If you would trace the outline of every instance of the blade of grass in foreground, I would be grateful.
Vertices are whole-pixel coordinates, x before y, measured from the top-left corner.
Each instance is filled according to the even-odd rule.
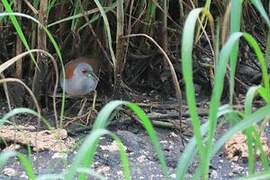
[[[230,34],[234,33],[235,32],[239,32],[240,30],[241,21],[242,7],[242,1],[240,0],[239,1],[231,0],[231,7],[230,26]],[[229,98],[231,106],[233,103],[233,98],[235,83],[234,79],[235,79],[236,66],[238,54],[239,46],[239,42],[238,40],[235,44],[233,49],[231,53],[230,54],[230,78],[229,82],[230,86],[230,94]]]
[[[258,174],[246,177],[238,178],[238,180],[265,180],[270,179],[270,172],[269,171],[265,171],[265,172]]]
[[[214,134],[216,129],[218,108],[220,104],[220,100],[223,88],[223,83],[229,56],[235,44],[241,36],[244,36],[247,41],[256,53],[259,62],[262,70],[263,78],[263,84],[269,93],[269,79],[267,75],[267,71],[263,55],[256,41],[252,36],[246,33],[235,33],[231,35],[228,41],[222,49],[219,58],[217,66],[217,72],[215,76],[213,92],[212,94],[209,111],[209,121],[207,143],[207,147],[206,149],[202,141],[202,137],[200,133],[200,121],[197,113],[196,106],[194,88],[192,74],[192,54],[193,44],[194,32],[196,21],[202,9],[193,9],[190,13],[185,23],[183,34],[182,49],[182,61],[185,84],[186,84],[187,100],[188,104],[195,136],[196,142],[198,146],[200,158],[200,165],[198,170],[203,178],[207,178],[208,175],[210,158],[211,158]],[[269,103],[269,98],[265,100]]]
[[[254,124],[255,124],[263,120],[263,118],[269,115],[270,115],[270,105],[264,106],[266,107],[261,108],[249,116],[245,118],[241,121],[226,132],[220,139],[215,142],[214,149],[212,153],[212,155],[218,152],[223,145],[235,134],[240,131],[242,131]]]
[[[268,27],[269,29],[270,27],[270,21],[266,11],[265,10],[261,1],[259,0],[251,0],[252,3],[256,8],[264,19]]]
[[[81,146],[76,156],[75,157],[73,162],[70,167],[67,171],[65,175],[65,179],[70,180],[74,179],[78,168],[89,167],[91,166],[96,150],[99,138],[102,136],[106,135],[110,135],[116,142],[119,149],[121,162],[124,172],[124,178],[128,180],[131,179],[128,160],[128,157],[126,153],[123,145],[120,139],[114,134],[107,130],[99,128],[100,129],[94,129],[87,137],[84,142]],[[80,172],[80,178],[78,179],[85,179],[85,173]]]
[[[197,152],[195,138],[194,136],[189,142],[181,156],[178,161],[178,163],[176,171],[176,179],[185,179],[185,176],[187,172],[188,168],[192,162],[194,157]],[[232,107],[228,105],[224,105],[219,108],[218,118],[219,117],[229,113],[239,113],[230,108]],[[205,136],[206,132],[207,134],[208,122],[207,122],[201,126],[201,132],[202,136]]]
[[[108,121],[113,111],[122,106],[122,105],[126,106],[132,110],[136,115],[146,130],[150,139],[152,144],[153,144],[155,152],[156,152],[161,165],[162,170],[165,177],[168,178],[168,169],[163,152],[161,149],[157,136],[152,124],[147,116],[144,112],[137,104],[124,101],[111,101],[110,103],[106,104],[106,106],[102,109],[98,115],[94,125],[93,124],[93,129],[101,128],[105,128],[106,126],[109,122]]]
[[[34,171],[31,163],[27,158],[26,156],[20,153],[11,151],[7,151],[9,152],[1,152],[0,155],[0,167],[2,167],[8,160],[9,159],[13,157],[17,157],[20,161],[22,165],[22,166],[25,171],[27,175],[30,180],[34,180],[35,178]]]
[[[207,164],[205,164],[205,168],[209,166],[209,164],[212,152],[213,140],[216,128],[217,120],[217,114],[218,108],[219,106],[224,84],[224,78],[226,71],[226,66],[228,62],[228,59],[236,42],[243,36],[250,46],[251,46],[255,53],[258,59],[261,68],[263,79],[263,84],[267,90],[268,93],[269,91],[269,79],[267,74],[267,70],[263,54],[256,41],[252,36],[247,33],[243,33],[237,32],[232,34],[222,49],[220,53],[220,55],[217,66],[217,72],[215,76],[214,82],[214,86],[212,95],[209,108],[209,123],[210,121],[208,132],[207,154],[206,158],[207,160]],[[208,167],[207,170],[205,169],[204,175],[208,174]],[[269,98],[265,100],[269,102]]]
[[[12,111],[10,111],[3,116],[0,120],[0,126],[4,123],[10,118],[18,114],[27,113],[27,114],[31,114],[42,120],[44,124],[46,124],[49,129],[51,130],[52,128],[46,119],[36,112],[30,109],[26,108],[17,108],[13,109]]]
[[[248,174],[251,175],[254,173],[255,167],[255,161],[256,163],[255,156],[256,156],[254,151],[253,142],[253,135],[252,135],[256,130],[255,128],[251,127],[244,131],[247,138],[248,152]],[[247,117],[251,115],[252,113],[252,104],[253,100],[255,97],[257,93],[257,91],[260,87],[261,86],[257,86],[253,87],[250,87],[247,92],[245,101],[244,105],[245,117]]]
[[[192,60],[192,52],[193,48],[194,34],[196,23],[197,20],[200,14],[203,10],[202,8],[198,8],[193,10],[189,13],[189,14],[185,22],[182,38],[182,45],[181,52],[182,66],[183,74],[185,85],[187,102],[192,123],[194,136],[197,144],[198,148],[200,163],[205,164],[206,158],[205,160],[205,155],[206,149],[203,143],[203,139],[200,130],[200,119],[197,112],[196,102],[195,95],[195,90],[193,82]]]
[[[46,175],[41,175],[36,178],[36,180],[64,180],[64,175],[62,174],[44,174]]]
[[[249,175],[250,175],[254,174],[255,170],[256,162],[255,156],[256,158],[256,151],[253,150],[256,149],[254,150],[258,149],[260,152],[260,158],[265,171],[269,169],[268,160],[266,153],[264,152],[262,142],[261,144],[260,134],[258,131],[257,126],[253,125],[245,131],[244,131],[247,137],[248,151],[248,169]],[[254,86],[250,88],[249,89],[246,96],[245,105],[245,117],[247,117],[251,115],[252,113],[252,103],[259,89],[263,87],[260,86]],[[254,145],[255,143],[255,147]]]
[[[89,175],[93,178],[101,180],[106,180],[106,178],[102,175],[96,172],[88,167],[89,168],[81,168],[77,169],[77,172],[80,173],[84,173]],[[59,173],[61,174],[43,174],[37,177],[36,176],[36,180],[65,180],[64,173]]]

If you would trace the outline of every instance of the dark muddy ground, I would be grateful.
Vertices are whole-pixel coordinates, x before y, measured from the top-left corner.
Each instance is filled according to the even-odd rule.
[[[132,175],[132,179],[164,179],[159,162],[146,133],[142,126],[135,120],[127,117],[128,116],[120,116],[114,119],[113,124],[109,126],[109,129],[117,134],[121,139],[127,149]],[[103,137],[101,140],[92,168],[97,172],[103,175],[109,179],[123,179],[118,153],[116,146],[112,139],[108,137]],[[169,168],[170,178],[175,179],[177,162],[184,148],[179,132],[170,128],[164,128],[156,127],[156,129],[159,139],[164,151]],[[247,175],[247,162],[243,160],[231,161],[224,157],[223,149],[214,156],[211,162],[210,175],[209,173],[210,179],[230,179],[236,177]],[[49,151],[45,151],[37,153],[33,153],[32,158],[35,169],[38,175],[49,173],[60,173],[69,165],[77,151],[76,150],[65,156],[59,156],[59,153]],[[27,179],[26,175],[17,160],[13,158],[1,169],[1,174],[0,179]],[[144,107],[147,113],[151,112],[167,114],[170,113],[177,113],[169,107],[176,107],[176,101],[172,102],[164,102],[157,107]],[[187,115],[183,121],[185,125],[184,131],[185,137],[188,141],[191,137],[191,130],[189,117]],[[207,100],[202,100],[199,105],[199,109],[202,115],[206,113],[207,105]],[[194,161],[185,179],[191,179],[192,176],[197,163]],[[88,133],[83,131],[75,136],[76,140],[78,141]],[[226,131],[226,125],[224,128],[220,128],[219,133]],[[6,108],[1,108],[1,117],[6,110]],[[19,151],[26,152],[24,148]],[[26,118],[28,116],[21,116],[22,118]],[[186,110],[182,113],[187,114]],[[172,119],[168,116],[167,120]],[[260,169],[259,164],[257,169]]]

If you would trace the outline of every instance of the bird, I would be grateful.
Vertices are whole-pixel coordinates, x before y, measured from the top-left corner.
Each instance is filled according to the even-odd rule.
[[[83,96],[95,90],[99,81],[98,75],[99,73],[100,64],[98,60],[99,59],[93,58],[84,57],[80,57],[75,59],[68,62],[65,66],[65,79],[63,77],[63,72],[62,72],[60,81],[62,89],[64,85],[64,81],[65,80],[65,91],[68,95],[73,96]]]
[[[91,57],[79,57],[70,61],[65,65],[64,72],[62,72],[60,78],[60,84],[63,90],[64,89],[65,89],[65,93],[70,96],[72,97],[76,97],[80,96],[84,97],[92,92],[94,92],[94,96],[92,106],[92,110],[96,112],[95,107],[95,103],[97,95],[96,88],[98,84],[99,80],[100,64],[99,59]],[[78,114],[78,117],[82,115],[83,110],[87,100],[88,99],[84,98],[84,101],[82,106]],[[87,115],[86,125],[87,124],[91,113]],[[65,72],[65,77],[64,79],[64,74]],[[66,123],[69,124],[70,122]]]

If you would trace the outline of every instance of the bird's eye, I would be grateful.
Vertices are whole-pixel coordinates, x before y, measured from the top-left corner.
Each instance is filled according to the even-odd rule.
[[[89,72],[85,69],[83,69],[82,72],[83,74],[87,74]]]

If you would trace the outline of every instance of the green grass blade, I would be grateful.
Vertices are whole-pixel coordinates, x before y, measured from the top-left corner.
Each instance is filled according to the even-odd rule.
[[[264,106],[266,107],[261,108],[249,116],[245,118],[226,132],[220,139],[215,142],[214,148],[212,154],[213,154],[217,153],[220,149],[232,136],[238,132],[242,131],[255,124],[263,120],[263,118],[269,115],[270,115],[270,105]]]
[[[178,163],[176,171],[176,179],[184,179],[188,169],[189,165],[191,164],[194,157],[197,152],[195,138],[194,136],[189,142],[184,151],[181,155],[180,160],[179,158]],[[224,105],[219,108],[218,118],[219,117],[229,113],[237,113],[228,105]],[[201,126],[201,133],[203,137],[207,132],[208,124],[208,122]]]
[[[88,174],[92,177],[102,180],[106,180],[106,178],[102,175],[98,173],[91,169],[87,168],[81,168],[77,169],[78,174],[79,173],[83,173]]]
[[[253,145],[253,133],[257,131],[256,130],[253,125],[252,127],[248,128],[245,132],[246,138],[247,136],[248,154],[248,169],[249,175],[252,175],[254,173],[255,167],[255,153]],[[247,117],[252,114],[252,103],[254,98],[255,98],[257,91],[260,87],[261,86],[254,86],[250,88],[249,89],[247,93],[246,98],[244,105],[245,109],[245,117]]]
[[[97,12],[99,12],[99,10],[97,9],[91,9],[93,10],[86,11],[85,14],[81,13],[75,14],[75,15],[64,18],[49,24],[48,24],[47,28],[48,26],[48,28],[59,24],[79,18],[84,17],[84,15],[89,15],[93,14]],[[113,5],[109,7],[104,7],[105,14],[106,13],[111,11],[116,7],[116,3],[113,3],[115,4],[111,4]],[[91,18],[91,23],[96,21],[99,18],[93,18],[92,20]],[[88,25],[83,25],[84,27]],[[96,17],[98,17],[97,15]]]
[[[269,171],[265,171],[265,172],[258,174],[246,177],[238,178],[238,180],[265,180],[270,179],[270,172]]]
[[[107,121],[110,119],[111,115],[114,111],[118,109],[123,105],[127,105],[129,103],[125,101],[112,101],[108,103],[107,103],[98,114],[94,124],[93,127],[93,129],[104,128],[111,122]]]
[[[63,174],[44,174],[46,175],[41,175],[36,178],[36,180],[64,180],[64,178]]]
[[[19,37],[21,40],[23,44],[28,51],[30,50],[30,46],[29,46],[25,36],[19,24],[19,23],[16,18],[13,14],[13,12],[7,0],[2,0],[2,2],[7,12],[10,13],[9,16],[13,25],[16,30],[17,34],[18,32]],[[30,54],[32,60],[37,67],[38,67],[37,63],[33,55],[34,54]]]
[[[254,51],[259,62],[262,74],[262,81],[263,87],[265,87],[267,95],[268,94],[270,94],[270,87],[268,73],[267,66],[266,62],[264,58],[264,54],[262,53],[261,49],[258,44],[256,40],[249,34],[247,33],[243,33],[243,35],[246,40],[252,48]],[[266,100],[269,105],[270,103],[270,96],[269,96],[264,100]]]
[[[81,146],[77,154],[74,159],[73,164],[72,162],[71,166],[67,171],[65,175],[65,179],[70,180],[68,179],[72,180],[76,174],[78,168],[88,167],[92,164],[98,142],[98,139],[102,136],[107,134],[108,135],[112,136],[113,138],[116,142],[118,146],[120,154],[121,163],[123,167],[124,171],[124,177],[129,180],[131,176],[130,175],[129,167],[128,162],[128,158],[120,139],[114,134],[107,130],[98,128],[92,131],[86,138],[84,142]],[[81,174],[80,178],[84,179],[85,178],[85,174]]]
[[[34,180],[35,178],[34,171],[31,163],[26,156],[20,153],[11,151],[7,151],[9,152],[1,152],[0,155],[0,167],[1,167],[6,163],[8,159],[14,157],[18,157],[18,159],[19,159],[21,163],[23,168],[25,171],[27,175],[30,180]]]
[[[267,156],[263,149],[263,146],[261,142],[260,135],[256,127],[257,126],[252,126],[245,131],[246,137],[247,135],[248,153],[248,167],[249,175],[250,175],[254,174],[255,170],[256,161],[255,156],[256,158],[256,151],[254,151],[254,145],[255,143],[255,148],[259,150],[261,152],[260,156],[264,169],[267,170],[269,169]],[[245,106],[245,117],[247,117],[252,114],[252,103],[259,89],[263,87],[260,86],[254,86],[250,88],[249,89],[247,93],[244,108]]]
[[[248,89],[248,90],[244,104],[244,107],[245,115],[249,115],[252,114],[252,103],[256,95],[259,88],[261,88],[261,86],[253,86]]]
[[[178,161],[178,163],[176,171],[176,179],[185,179],[185,176],[192,161],[196,154],[198,150],[196,147],[196,143],[195,138],[194,136],[189,142],[187,146],[186,145],[183,153],[182,153],[180,158]],[[201,134],[204,135],[207,133],[208,123],[206,123],[201,126]]]
[[[144,26],[144,28],[143,32],[147,34],[151,34],[151,30],[154,22],[155,22],[156,16],[156,10],[157,8],[154,2],[150,1],[149,1],[146,9],[145,22],[147,22],[147,25]]]
[[[231,34],[235,32],[240,32],[241,19],[242,9],[242,1],[240,0],[239,1],[231,0],[231,7],[230,26],[230,30]],[[233,102],[234,86],[235,83],[234,80],[236,68],[238,53],[239,46],[239,42],[238,40],[235,44],[233,49],[231,53],[230,60],[230,94],[229,98],[230,100],[230,104],[234,103]]]
[[[71,31],[74,32],[75,32],[79,23],[80,23],[80,19],[76,18],[74,19],[72,19],[71,26]],[[78,1],[76,1],[74,2],[73,11],[73,16],[79,13],[80,11],[80,3],[82,2]]]
[[[7,113],[2,117],[1,116],[0,123],[0,127],[3,123],[7,122],[8,119],[18,114],[27,113],[27,114],[31,114],[37,117],[43,121],[49,129],[53,129],[52,128],[46,119],[36,112],[28,108],[16,108],[12,110]]]
[[[202,164],[205,160],[205,148],[203,144],[201,132],[200,134],[200,119],[198,115],[197,110],[195,96],[195,90],[193,82],[192,60],[192,55],[194,36],[195,27],[197,19],[202,11],[204,9],[200,8],[199,9],[195,9],[190,12],[186,20],[183,31],[182,40],[182,45],[181,54],[183,74],[185,83],[185,87],[187,94],[187,102],[189,109],[189,111],[191,118],[195,139],[198,146],[199,153],[201,162]]]
[[[167,164],[165,160],[165,158],[160,146],[156,133],[149,119],[144,112],[138,105],[124,101],[111,101],[110,103],[106,104],[106,106],[102,109],[98,115],[96,120],[93,126],[93,129],[104,128],[105,128],[108,123],[108,119],[109,120],[112,113],[123,105],[126,106],[132,110],[140,120],[140,121],[146,130],[151,141],[153,145],[159,159],[163,173],[167,178],[168,176],[168,169]]]
[[[99,0],[94,0],[94,1],[99,9],[100,12],[102,16],[105,27],[106,32],[109,45],[110,52],[114,67],[116,64],[116,59],[114,51],[112,45],[112,39],[110,27],[109,22],[104,9],[100,3]]]
[[[212,148],[213,140],[217,122],[217,109],[220,104],[220,101],[223,88],[224,84],[224,78],[226,70],[226,66],[228,62],[228,58],[233,49],[235,44],[242,35],[245,39],[253,49],[254,50],[260,64],[262,72],[263,78],[263,82],[266,89],[268,89],[267,92],[269,92],[269,79],[267,75],[267,71],[264,59],[264,57],[256,41],[252,36],[247,33],[242,33],[236,32],[231,35],[227,42],[221,50],[219,60],[218,59],[217,71],[214,82],[214,86],[210,104],[209,119],[210,123],[209,123],[207,152],[208,156],[207,158],[206,158],[208,162],[204,166],[205,168],[208,167],[210,159]],[[208,172],[204,172],[204,174],[208,174]],[[269,101],[269,98],[266,100]]]
[[[249,130],[247,136],[248,134],[248,138],[252,137],[252,140],[254,135],[255,139],[252,141],[254,141],[256,146],[260,150],[261,154],[260,158],[262,162],[265,169],[269,169],[268,160],[266,155],[263,150],[262,145],[260,141],[259,135],[255,129],[252,125],[257,123],[264,119],[264,117],[269,116],[270,111],[269,106],[265,106],[267,107],[260,108],[259,110],[245,118],[236,125],[230,129],[216,142],[215,143],[213,154],[215,154],[231,137],[238,132],[247,129]],[[249,163],[254,163],[254,164],[249,164],[249,171],[251,171],[251,175],[255,165],[255,161],[256,160],[251,158],[253,157],[249,157],[249,160],[253,160],[254,161]],[[250,153],[249,151],[249,155],[254,155],[255,152]],[[249,140],[249,144],[251,144],[251,140]],[[250,147],[248,148],[252,148],[254,147]]]
[[[261,140],[261,138],[259,137],[261,137],[259,132],[255,129],[255,126],[253,132],[255,145],[256,149],[259,149],[257,150],[261,153],[260,154],[259,153],[260,157],[264,170],[268,170],[269,171],[270,169],[269,164],[268,157],[265,151],[264,150]],[[256,162],[257,161],[254,161],[254,167]],[[257,153],[255,153],[254,158],[256,154]]]
[[[157,154],[159,160],[161,164],[162,171],[166,178],[168,178],[168,170],[167,163],[166,163],[164,155],[162,151],[159,143],[158,138],[154,129],[154,128],[146,114],[144,112],[137,104],[133,103],[129,103],[128,106],[136,115],[140,120],[140,121],[146,130],[149,137],[154,147],[155,151]]]
[[[269,29],[270,27],[270,21],[266,11],[265,10],[261,1],[262,0],[251,0],[252,4],[256,7],[259,12],[264,19],[268,27]]]

